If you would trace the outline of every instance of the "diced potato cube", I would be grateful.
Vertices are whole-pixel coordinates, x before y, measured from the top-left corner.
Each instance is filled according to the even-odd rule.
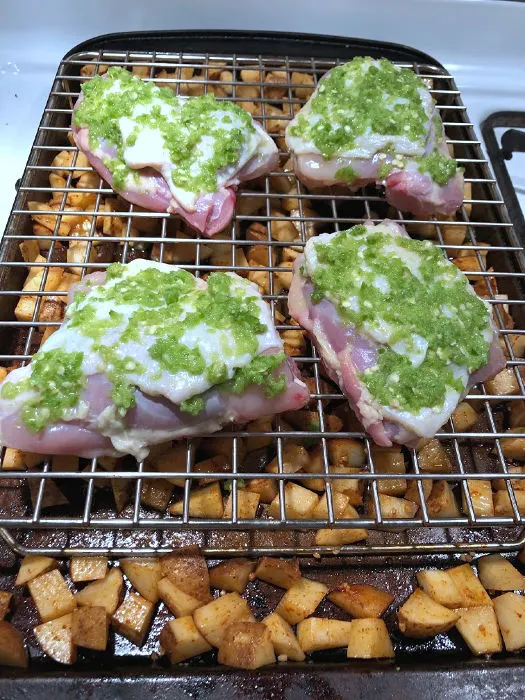
[[[9,610],[12,594],[6,591],[0,591],[0,620],[4,619]]]
[[[525,591],[525,577],[506,559],[499,554],[493,554],[478,558],[476,562],[478,570],[479,579],[484,587],[489,590],[506,591]]]
[[[417,510],[417,504],[411,501],[382,493],[378,493],[378,497],[381,513],[383,519],[409,519],[415,517]],[[375,505],[372,498],[369,503],[372,517],[375,517]]]
[[[444,480],[434,481],[431,492],[427,500],[427,510],[430,517],[445,518],[452,518],[459,517],[460,512],[453,492],[448,481]]]
[[[309,458],[308,452],[306,450],[303,446],[292,443],[287,443],[282,450],[282,461],[283,473],[288,473],[292,474],[300,471],[308,464]],[[278,457],[276,456],[266,467],[266,471],[273,473],[279,473]]]
[[[70,574],[72,581],[77,582],[91,581],[104,578],[107,574],[108,562],[107,558],[102,556],[96,556],[92,557],[72,557],[70,563]]]
[[[137,593],[131,592],[115,612],[112,616],[111,621],[113,626],[117,632],[140,647],[143,643],[147,632],[151,623],[155,609],[154,604],[147,600]]]
[[[368,619],[364,618],[350,621],[350,631],[349,642],[347,652],[347,658],[358,658],[362,659],[381,658],[394,658],[394,652],[391,640],[386,626],[383,620],[375,618]]]
[[[290,587],[281,599],[275,611],[290,624],[293,625],[298,623],[312,614],[316,609],[329,590],[325,584],[305,578],[301,578],[297,583]]]
[[[243,593],[246,587],[250,577],[256,567],[256,562],[249,559],[241,558],[235,558],[224,561],[210,569],[209,574],[211,587],[230,592],[235,591],[239,593]]]
[[[0,620],[0,665],[5,666],[9,666],[23,668],[27,668],[28,664],[28,655],[24,643],[23,635],[10,623],[4,620]]]
[[[339,492],[332,492],[332,500],[334,516],[336,518],[341,518],[349,504],[349,497],[343,493]],[[326,492],[319,501],[312,514],[313,519],[328,519],[328,498]]]
[[[344,545],[352,544],[368,537],[368,530],[363,528],[322,528],[317,531],[315,537],[315,543],[320,546],[329,546],[338,547]],[[340,519],[351,520],[356,519],[360,516],[352,505],[348,505],[342,515]]]
[[[72,640],[75,645],[94,650],[105,650],[107,646],[108,636],[109,619],[105,607],[84,607],[75,609],[72,614]]]
[[[466,432],[471,429],[478,419],[478,414],[472,406],[467,402],[463,401],[456,408],[452,415],[454,426],[456,431],[461,433]]]
[[[275,651],[278,656],[286,656],[288,660],[297,661],[304,661],[305,655],[299,644],[291,625],[278,614],[279,613],[273,612],[261,621],[268,628]]]
[[[258,493],[251,492],[247,489],[243,488],[237,488],[237,517],[239,520],[246,519],[255,519],[260,498]],[[226,502],[223,518],[232,519],[233,509],[233,494],[230,493]]]
[[[418,484],[420,482],[422,488],[424,501],[427,501],[432,490],[433,484],[432,480],[428,479],[414,480],[407,480],[407,487],[404,498],[413,502],[420,506],[421,506],[421,500]]]
[[[75,595],[76,602],[79,606],[98,607],[100,606],[105,608],[108,615],[112,615],[118,607],[124,586],[122,573],[119,568],[112,568],[108,573],[104,579],[98,580],[89,584]]]
[[[464,564],[447,570],[448,573],[452,578],[463,598],[462,607],[468,608],[473,607],[492,604],[491,600],[474,571],[472,567],[468,564]]]
[[[505,476],[505,478],[493,480],[492,484],[495,491],[507,491],[507,483],[510,483],[513,489],[520,491],[525,490],[525,479],[511,479]],[[525,473],[524,467],[520,466],[509,466],[507,468],[508,474],[521,474]]]
[[[459,619],[456,624],[456,627],[473,654],[478,655],[482,655],[496,653],[502,651],[502,644],[496,616],[493,605],[484,605],[473,607],[462,611]]]
[[[260,503],[270,504],[277,495],[278,493],[278,485],[276,479],[261,478],[249,480],[246,485],[247,490],[254,493],[258,493],[260,496]]]
[[[310,518],[319,500],[319,496],[310,490],[289,481],[285,486],[285,516],[289,519],[306,519]],[[280,506],[280,497],[278,493],[268,508],[268,512],[269,516],[276,519],[281,519]]]
[[[220,647],[225,632],[229,625],[240,620],[254,621],[255,619],[246,601],[237,592],[232,592],[218,598],[201,607],[194,611],[193,616],[196,625],[199,631],[206,639],[211,644],[216,647]]]
[[[120,565],[122,570],[133,586],[142,596],[152,603],[156,603],[159,598],[158,583],[162,576],[160,561],[156,558],[129,558],[120,560]]]
[[[220,486],[218,482],[214,482],[207,486],[199,489],[190,491],[188,512],[191,517],[202,518],[222,518],[224,514],[224,510],[222,494]],[[179,500],[169,507],[169,513],[173,515],[183,515],[184,511],[184,499]]]
[[[355,506],[362,504],[364,487],[363,480],[348,476],[350,478],[340,479],[330,479],[333,492],[341,492],[348,496],[350,505]],[[342,465],[328,467],[330,474],[362,474],[362,469],[355,467],[349,467]]]
[[[489,395],[500,395],[507,396],[519,394],[520,392],[519,386],[514,369],[510,367],[504,369],[491,379],[485,382],[485,386],[486,390]]]
[[[419,468],[422,473],[450,473],[453,471],[452,464],[445,449],[439,440],[432,438],[426,442],[417,452]]]
[[[189,594],[174,584],[169,578],[165,577],[158,582],[157,586],[160,597],[168,609],[177,617],[184,617],[192,614],[192,612],[203,605],[203,601]]]
[[[493,494],[494,510],[496,516],[513,517],[514,513],[508,492],[501,490],[502,491],[497,491]],[[521,515],[525,514],[525,491],[514,491],[514,494],[518,510]]]
[[[501,440],[501,446],[503,454],[507,459],[513,459],[521,461],[525,461],[525,437],[510,437]],[[525,428],[519,427],[515,428],[512,428],[506,431],[507,434],[514,434],[521,435],[525,432]]]
[[[210,588],[209,573],[205,558],[198,547],[189,547],[172,552],[160,558],[162,573],[163,577],[167,577],[177,586],[182,590],[205,603],[211,599]]]
[[[231,667],[253,670],[262,666],[275,663],[275,655],[270,633],[266,626],[262,623],[246,621],[238,621],[229,625],[224,634],[218,650],[218,662]]]
[[[168,481],[164,479],[154,478],[156,479],[144,479],[142,485],[140,499],[142,505],[149,507],[162,512],[167,508],[173,493],[174,489],[173,485]]]
[[[193,618],[190,616],[186,616],[170,620],[163,629],[160,636],[160,643],[171,663],[178,663],[211,650],[211,646],[201,634],[195,625]]]
[[[459,617],[458,613],[452,611],[436,602],[421,589],[416,589],[399,610],[398,617],[399,628],[403,635],[410,637],[421,638],[430,637],[448,631],[457,621]]]
[[[512,592],[508,592],[494,599],[494,608],[501,633],[507,651],[517,651],[525,647],[525,597]]]
[[[448,608],[453,609],[460,608],[463,604],[463,595],[456,585],[453,579],[447,571],[443,571],[436,569],[422,570],[416,574],[417,582],[424,592],[432,598],[436,602]]]
[[[297,559],[287,560],[269,557],[261,557],[255,570],[255,577],[256,577],[266,582],[282,588],[288,589],[297,583],[302,578]]]
[[[327,440],[327,447],[329,463],[336,467],[360,467],[364,465],[366,461],[366,452],[363,442],[350,438],[335,438]]]
[[[70,612],[76,607],[77,603],[74,596],[69,589],[66,582],[60,572],[56,568],[31,580],[28,585],[30,593],[44,623],[63,616]]]
[[[394,599],[393,595],[386,591],[381,590],[373,586],[365,584],[356,584],[342,583],[328,595],[329,600],[350,614],[353,618],[380,618]]]
[[[15,585],[24,585],[38,576],[58,567],[59,563],[56,559],[41,555],[26,555],[22,561],[16,578]]]
[[[316,651],[344,647],[348,645],[350,636],[351,622],[315,617],[310,618],[300,621],[297,626],[297,639],[303,651],[307,654]]]
[[[34,628],[34,634],[44,653],[55,661],[59,663],[70,665],[75,663],[77,655],[77,648],[73,641],[72,632],[72,612],[63,616],[44,623]]]
[[[468,479],[466,487],[470,494],[473,509],[475,517],[494,517],[494,508],[492,492],[492,488],[490,480],[476,480]],[[464,492],[462,490],[462,508],[464,513],[468,515],[468,503]]]

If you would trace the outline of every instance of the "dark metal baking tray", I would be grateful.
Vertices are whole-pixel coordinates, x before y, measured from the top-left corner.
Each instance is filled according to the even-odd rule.
[[[40,656],[30,639],[33,662],[30,671],[23,673],[1,670],[0,698],[45,697],[139,698],[147,694],[155,698],[169,694],[174,697],[222,698],[236,694],[242,697],[341,698],[354,694],[359,698],[388,697],[424,698],[439,694],[442,698],[486,698],[489,691],[501,698],[520,697],[519,682],[524,673],[520,658],[503,657],[485,661],[472,660],[458,636],[444,636],[422,643],[403,640],[394,633],[396,663],[374,663],[348,662],[342,653],[318,653],[309,663],[279,666],[248,673],[218,667],[211,655],[191,664],[170,668],[152,657],[159,628],[166,615],[161,611],[146,643],[141,650],[119,640],[113,651],[97,656],[84,655],[73,668],[59,671],[57,665]],[[316,60],[347,60],[356,55],[367,55],[443,69],[439,63],[424,53],[398,45],[337,37],[273,33],[211,31],[207,32],[143,32],[102,36],[81,44],[70,51],[64,59],[88,52],[168,52],[287,57],[311,57]],[[450,554],[421,554],[417,556],[361,557],[354,556],[317,559],[306,558],[301,562],[309,576],[332,583],[343,580],[376,583],[390,589],[399,603],[412,588],[416,569],[430,565],[447,565],[458,560]],[[263,583],[252,582],[248,592],[249,601],[260,616],[270,610],[280,594]],[[18,590],[15,595],[14,620],[20,628],[29,633],[36,620],[36,613],[29,598]],[[497,216],[488,211],[485,224],[495,223],[490,233],[497,245],[509,245],[510,230],[508,221],[500,211]],[[505,541],[515,543],[517,534],[504,527],[472,535],[473,549],[478,541],[486,541],[505,548]],[[0,550],[0,586],[12,587],[16,559],[11,551],[3,546]],[[23,546],[39,548],[53,543],[53,532],[30,531],[24,533]],[[516,260],[510,267],[502,260],[502,269],[509,271],[508,290],[513,298],[522,298],[521,283],[512,276],[522,267],[517,251]],[[497,193],[490,178],[483,176],[477,183],[479,196],[497,202]],[[19,288],[23,268],[19,267],[16,272],[0,279],[0,285],[13,289]],[[3,259],[13,259],[18,241],[10,239],[3,244]],[[324,603],[318,614],[345,616],[329,603]],[[404,540],[398,532],[385,536],[393,545]],[[458,529],[450,532],[450,542],[467,535]],[[394,630],[394,612],[386,615],[390,629]],[[32,155],[27,165],[34,166],[37,162]],[[293,546],[297,539],[287,539],[287,546]],[[427,530],[428,542],[432,541],[433,531]],[[279,536],[277,532],[274,548],[279,549]],[[7,226],[11,233],[16,217]],[[10,501],[4,493],[4,509]],[[466,120],[461,128],[472,129]],[[92,533],[103,540],[103,533]]]

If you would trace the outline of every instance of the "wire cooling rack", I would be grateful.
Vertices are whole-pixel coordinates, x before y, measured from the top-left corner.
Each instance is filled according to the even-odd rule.
[[[179,264],[199,276],[214,270],[234,270],[258,283],[271,307],[285,344],[310,384],[311,402],[306,411],[274,417],[248,426],[230,426],[220,433],[224,470],[202,460],[215,454],[216,437],[188,440],[180,484],[170,485],[169,459],[159,471],[147,462],[42,457],[3,450],[0,477],[0,526],[4,538],[17,551],[56,554],[108,553],[116,556],[167,551],[177,544],[199,543],[209,555],[334,553],[372,555],[512,550],[523,544],[525,475],[505,447],[513,440],[513,458],[522,444],[508,431],[525,397],[522,370],[524,254],[451,75],[434,65],[402,64],[416,71],[431,88],[457,161],[465,169],[466,193],[463,207],[452,220],[417,220],[389,208],[380,190],[308,192],[290,171],[283,135],[287,123],[305,101],[321,76],[338,62],[311,58],[99,51],[73,54],[60,64],[0,248],[0,364],[9,369],[29,361],[44,337],[60,324],[67,290],[50,283],[54,270],[83,275],[114,262],[143,257]],[[408,227],[409,233],[433,238],[445,255],[462,261],[461,266],[490,302],[508,360],[500,380],[477,387],[465,399],[476,413],[468,430],[449,421],[436,437],[448,466],[422,464],[421,451],[402,448],[406,474],[378,471],[373,445],[354,422],[339,389],[324,378],[318,355],[287,313],[287,269],[312,234],[348,228],[365,220],[379,221],[387,216]],[[215,93],[219,99],[231,99],[250,111],[276,140],[280,151],[280,170],[239,190],[233,223],[217,238],[206,240],[167,215],[148,212],[121,201],[91,169],[68,137],[72,110],[82,82],[114,65],[126,67],[142,78],[172,87],[177,95]],[[307,484],[310,479],[322,479],[327,511],[321,519],[290,517],[286,500],[288,483]],[[280,503],[270,518],[267,504],[260,504],[246,520],[239,505],[244,484],[253,478],[273,482]],[[335,473],[330,462],[330,440],[361,440],[366,454],[356,473]],[[227,504],[220,517],[198,517],[191,504],[197,483],[218,482]],[[381,495],[399,478],[415,485],[419,509],[411,516],[387,509]],[[318,471],[287,473],[283,453],[290,444],[322,452]],[[333,499],[340,479],[359,482],[358,518],[338,517]],[[317,529],[344,530],[369,529],[365,541],[325,546],[314,543]],[[455,508],[445,513],[429,506],[430,482],[450,486]],[[20,320],[14,309],[25,298],[30,313]],[[176,500],[181,507],[175,516],[167,509]],[[36,275],[37,283],[27,288],[27,275]],[[264,471],[273,458],[276,472]],[[477,487],[485,490],[480,502]]]

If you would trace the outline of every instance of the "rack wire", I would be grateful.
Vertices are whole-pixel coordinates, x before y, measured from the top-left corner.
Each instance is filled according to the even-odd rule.
[[[192,246],[191,258],[177,264],[199,276],[214,270],[231,270],[250,277],[262,286],[282,335],[298,342],[290,347],[298,366],[311,384],[310,425],[293,416],[273,416],[271,426],[231,426],[220,432],[221,441],[228,441],[228,471],[194,469],[196,462],[213,453],[214,437],[188,441],[181,488],[172,489],[167,500],[180,499],[183,511],[178,517],[153,508],[144,491],[164,488],[173,471],[153,469],[151,461],[136,463],[130,458],[109,466],[99,459],[55,461],[51,456],[8,465],[8,452],[3,448],[0,480],[0,532],[11,547],[20,553],[129,555],[168,551],[177,543],[199,543],[209,556],[332,553],[370,555],[509,551],[524,545],[525,503],[521,499],[525,476],[506,455],[505,442],[516,437],[507,432],[511,407],[525,398],[522,351],[525,257],[452,76],[434,65],[402,64],[416,71],[430,85],[450,143],[471,191],[454,220],[416,220],[388,207],[380,191],[373,187],[354,192],[308,192],[288,168],[283,130],[322,75],[337,61],[286,57],[100,51],[74,54],[61,62],[19,188],[0,251],[0,363],[10,369],[30,360],[47,329],[59,327],[60,319],[47,320],[43,312],[49,300],[62,306],[68,291],[47,288],[51,269],[85,273],[142,256],[172,263],[183,246]],[[491,393],[489,385],[477,387],[466,398],[479,415],[471,430],[460,430],[451,419],[436,436],[445,448],[451,471],[422,470],[417,450],[403,449],[407,473],[380,473],[375,466],[373,445],[352,419],[340,390],[324,378],[318,355],[287,314],[282,260],[301,251],[311,234],[344,229],[369,219],[378,222],[387,216],[408,227],[413,235],[430,233],[446,256],[470,258],[469,279],[484,285],[507,357],[506,381]],[[143,211],[118,199],[98,174],[79,190],[78,178],[92,171],[68,138],[72,109],[82,82],[113,65],[131,69],[144,79],[171,86],[177,95],[215,93],[219,99],[229,99],[248,109],[278,143],[281,169],[238,190],[235,217],[223,235],[210,240],[180,226],[168,215]],[[321,519],[288,517],[285,485],[315,478],[324,480],[328,514]],[[192,486],[204,480],[230,486],[231,516],[204,518],[191,513]],[[420,506],[414,517],[384,516],[380,496],[386,482],[398,479],[416,483]],[[252,518],[242,519],[239,506],[242,484],[253,478],[276,483],[280,517],[268,518],[267,505],[260,505]],[[330,440],[362,440],[366,458],[358,473],[333,473],[329,460]],[[318,473],[286,473],[282,450],[291,443],[322,450],[322,467]],[[337,518],[333,496],[341,479],[359,482],[363,492],[358,519]],[[462,505],[446,515],[431,512],[425,487],[429,481],[449,483]],[[315,531],[321,528],[340,530],[370,529],[365,542],[327,546],[315,545]],[[481,512],[472,491],[480,483],[508,494],[504,510]],[[14,320],[14,308],[21,297],[34,303],[30,318]],[[129,503],[118,512],[108,487],[129,491]],[[20,244],[36,240],[41,259],[22,259]],[[38,289],[24,290],[26,273],[43,272]],[[256,438],[263,447],[246,454],[245,443]],[[266,472],[263,467],[276,456],[277,473]],[[70,250],[82,243],[82,259],[70,257]],[[88,206],[75,204],[78,193],[88,196]],[[255,245],[259,247],[257,258],[246,259]],[[54,210],[41,210],[47,201],[53,201]],[[34,230],[42,214],[49,219]],[[84,222],[80,233],[71,222]]]

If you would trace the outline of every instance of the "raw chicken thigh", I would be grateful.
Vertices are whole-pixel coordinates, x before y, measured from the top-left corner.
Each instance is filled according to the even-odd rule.
[[[230,421],[243,423],[270,414],[301,408],[310,396],[292,361],[284,355],[282,342],[274,326],[270,309],[253,284],[232,273],[212,272],[206,282],[175,266],[135,259],[127,265],[112,264],[105,273],[95,272],[73,288],[64,323],[42,346],[29,365],[11,372],[0,386],[0,444],[42,454],[73,454],[85,457],[130,454],[141,460],[147,456],[149,445],[173,439],[213,433]]]
[[[91,164],[116,192],[128,201],[152,211],[178,214],[191,226],[209,237],[225,228],[231,220],[235,203],[235,187],[241,182],[259,177],[275,168],[278,161],[277,148],[273,141],[246,111],[230,102],[216,100],[212,94],[200,97],[178,97],[168,88],[155,86],[153,82],[145,82],[122,68],[112,67],[104,77],[97,76],[82,86],[82,92],[74,108],[72,130],[75,143],[86,155]]]
[[[362,425],[378,445],[409,444],[421,437],[432,437],[446,421],[470,387],[493,376],[505,366],[505,360],[493,327],[488,303],[476,296],[464,275],[430,242],[410,239],[403,228],[386,220],[377,227],[370,223],[332,234],[323,234],[307,242],[304,254],[297,259],[289,295],[289,312],[310,334],[319,351],[328,374],[341,388]]]
[[[448,153],[442,122],[428,88],[413,71],[395,66],[386,59],[377,60],[358,56],[350,62],[334,68],[324,76],[308,102],[290,123],[286,131],[286,143],[293,156],[296,175],[309,187],[316,187],[343,184],[354,189],[373,182],[385,185],[387,200],[391,205],[420,217],[453,214],[463,202],[463,175],[456,162]]]

